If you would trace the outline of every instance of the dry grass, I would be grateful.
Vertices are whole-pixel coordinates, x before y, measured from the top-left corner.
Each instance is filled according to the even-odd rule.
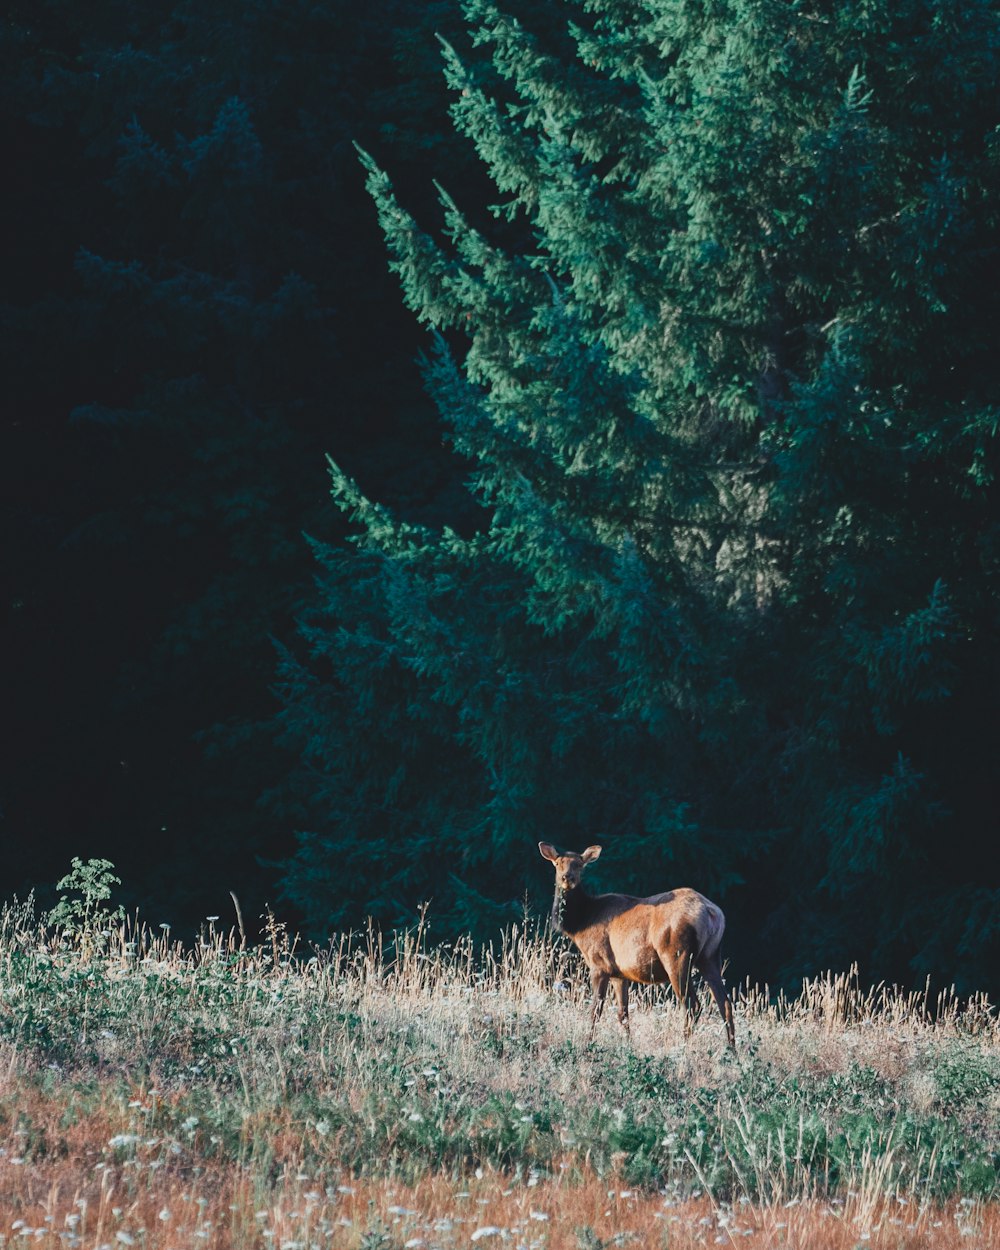
[[[67,938],[46,931],[24,910],[3,916],[0,937],[0,1244],[53,1243],[83,1247],[358,1247],[367,1250],[475,1245],[590,1250],[606,1245],[794,1247],[984,1247],[1000,1245],[1000,1024],[990,1003],[859,986],[855,975],[820,977],[792,1000],[744,986],[736,995],[739,1053],[728,1054],[720,1020],[707,1012],[686,1042],[680,1012],[660,995],[639,995],[630,1044],[609,1018],[589,1045],[585,987],[572,953],[540,936],[515,931],[496,952],[426,948],[418,932],[390,944],[375,933],[304,958],[278,925],[253,949],[209,925],[192,951],[135,926]]]

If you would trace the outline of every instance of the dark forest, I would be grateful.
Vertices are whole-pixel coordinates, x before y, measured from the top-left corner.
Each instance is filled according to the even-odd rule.
[[[543,919],[552,883],[535,845],[604,846],[594,885],[643,893],[690,884],[726,908],[728,976],[782,984],[858,962],[863,978],[999,992],[1000,402],[1000,21],[993,3],[629,2],[229,0],[35,0],[7,5],[0,35],[6,256],[0,286],[4,749],[0,777],[1,893],[50,902],[73,856],[108,858],[124,881],[117,902],[183,935],[211,916],[273,911],[314,942],[365,922],[409,927],[425,902],[432,936],[488,938],[525,913]]]

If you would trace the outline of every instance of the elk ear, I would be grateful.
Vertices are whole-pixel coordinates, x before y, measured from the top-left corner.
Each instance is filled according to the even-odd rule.
[[[600,845],[592,845],[582,852],[581,859],[584,865],[591,863],[599,858],[602,849]]]
[[[558,853],[555,847],[545,842],[539,842],[538,845],[540,853],[544,859],[553,862],[559,858]]]

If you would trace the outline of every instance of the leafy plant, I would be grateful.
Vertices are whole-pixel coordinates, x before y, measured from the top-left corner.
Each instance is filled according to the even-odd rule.
[[[102,949],[106,943],[108,932],[123,922],[125,913],[121,905],[111,909],[105,905],[111,897],[114,886],[122,884],[114,872],[114,864],[107,859],[93,858],[85,861],[73,856],[71,871],[58,882],[56,888],[62,892],[56,906],[49,912],[48,921],[62,936],[80,946],[83,951],[90,952]]]

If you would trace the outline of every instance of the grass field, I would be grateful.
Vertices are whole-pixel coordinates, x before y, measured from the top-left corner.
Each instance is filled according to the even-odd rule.
[[[467,1246],[591,1250],[610,1245],[790,1247],[1000,1247],[1000,1023],[989,1003],[859,987],[850,974],[808,982],[794,1001],[736,988],[737,1054],[727,1053],[721,1021],[707,1010],[686,1041],[681,1013],[662,993],[637,996],[630,1044],[609,1011],[590,1044],[586,983],[576,956],[562,943],[515,930],[498,949],[477,956],[469,946],[426,949],[418,932],[389,944],[373,933],[314,954],[295,949],[279,925],[253,948],[209,925],[192,951],[137,926],[91,927],[62,939],[19,906],[0,920],[0,1245],[211,1247],[416,1249]]]

